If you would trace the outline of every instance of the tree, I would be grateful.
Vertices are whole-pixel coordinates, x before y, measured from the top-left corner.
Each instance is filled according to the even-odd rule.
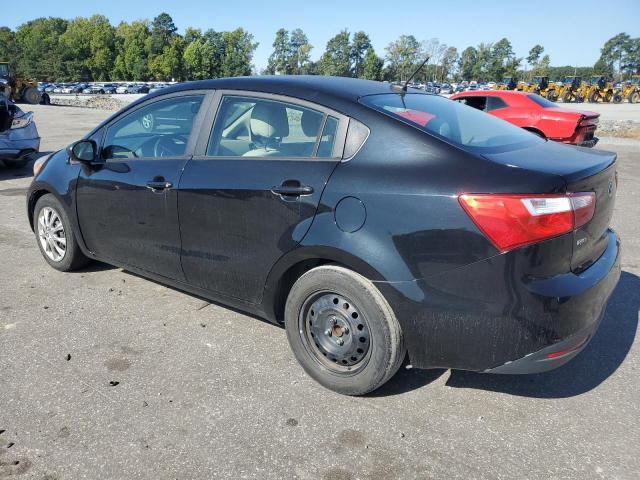
[[[359,31],[354,33],[351,45],[350,59],[352,64],[352,77],[361,78],[363,67],[363,58],[366,52],[371,46],[371,42],[369,37],[364,31]]]
[[[64,78],[64,74],[62,58],[62,51],[59,40],[61,35],[65,32],[68,22],[61,18],[48,17],[50,18],[40,18],[25,23],[19,26],[16,31],[16,45],[19,53],[15,66],[16,72],[28,78],[33,78],[39,80],[56,80]]]
[[[529,50],[529,54],[526,58],[527,62],[530,67],[531,71],[530,77],[532,76],[534,71],[538,68],[541,55],[544,51],[544,49],[541,45],[537,44]]]
[[[480,43],[477,48],[477,59],[472,71],[473,78],[478,81],[485,81],[489,80],[489,76],[488,72],[491,59],[491,53],[492,43]]]
[[[291,55],[289,61],[291,74],[306,74],[310,73],[310,53],[313,47],[308,41],[306,34],[299,28],[292,31],[290,37],[290,53]]]
[[[362,73],[361,78],[372,80],[382,80],[382,73],[384,62],[382,58],[378,57],[373,48],[370,47],[366,50],[362,64]]]
[[[161,54],[165,48],[169,46],[171,38],[173,37],[177,30],[172,18],[169,14],[163,12],[156,17],[154,19],[151,26],[151,30],[150,53],[153,55]]]
[[[528,55],[526,58],[527,62],[531,67],[535,67],[539,61],[541,56],[544,51],[544,48],[540,45],[538,44],[531,48]]]
[[[548,76],[550,69],[550,58],[548,54],[545,54],[542,58],[538,63],[535,70],[533,72],[534,75],[539,76]]]
[[[253,42],[253,36],[242,28],[238,28],[230,32],[223,32],[222,36],[224,51],[222,56],[221,69],[222,76],[228,77],[252,75],[252,66],[251,62],[255,50],[259,44]]]
[[[512,46],[508,39],[504,38],[492,45],[490,56],[488,72],[487,72],[489,79],[498,81],[505,76],[506,64],[512,61],[514,54]]]
[[[640,74],[640,38],[633,38],[628,41],[626,50],[623,55],[622,60],[621,68],[622,72],[628,75],[636,74]]]
[[[462,80],[468,80],[472,78],[475,65],[477,61],[477,51],[474,47],[470,46],[463,51],[461,55],[458,63],[459,67],[459,73]]]
[[[441,78],[443,81],[449,78],[453,72],[458,61],[458,53],[456,47],[448,47],[445,51],[442,58],[441,63]]]
[[[9,61],[14,62],[17,60],[18,52],[15,33],[11,29],[7,27],[0,27],[0,59]]]
[[[141,81],[149,79],[149,72],[148,51],[146,46],[150,38],[150,30],[148,21],[135,21],[130,24],[123,22],[118,26],[115,33],[116,57],[114,63],[114,70],[112,74],[112,78],[121,79],[129,79]]]
[[[165,81],[177,81],[183,79],[183,54],[185,46],[183,38],[177,35],[171,38],[168,44],[159,55],[153,56],[149,62],[149,69],[153,78]]]
[[[276,33],[276,37],[273,43],[273,51],[268,60],[267,72],[271,74],[291,74],[291,64],[290,62],[292,54],[289,33],[286,29],[280,28]]]
[[[189,43],[185,49],[183,56],[186,78],[193,80],[199,80],[211,78],[213,77],[214,68],[213,63],[215,56],[214,47],[201,37]]]
[[[600,60],[607,66],[605,70],[611,74],[615,74],[616,70],[616,63],[618,67],[617,70],[621,74],[623,61],[628,51],[631,38],[627,33],[620,33],[606,41],[601,50]]]
[[[386,47],[387,55],[386,57],[389,63],[389,73],[393,75],[398,80],[405,81],[415,68],[421,53],[420,45],[413,35],[401,35],[398,40],[392,42]]]
[[[319,61],[318,66],[319,73],[322,75],[341,76],[347,77],[351,76],[351,56],[350,33],[345,29],[336,35],[328,41],[325,51]]]
[[[66,30],[60,38],[60,44],[62,48],[65,77],[70,80],[80,79],[91,80],[108,80],[114,68],[115,35],[114,30],[107,18],[102,15],[95,15],[89,18],[79,17],[68,23]]]

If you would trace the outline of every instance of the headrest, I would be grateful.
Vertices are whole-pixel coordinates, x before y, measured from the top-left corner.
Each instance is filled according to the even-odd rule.
[[[269,139],[272,138],[280,138],[288,136],[289,132],[289,127],[286,109],[283,105],[272,102],[259,102],[253,107],[250,120],[251,132],[254,135]]]
[[[301,125],[304,135],[308,137],[315,137],[318,135],[318,131],[320,127],[323,116],[319,113],[308,110],[304,110],[301,119]]]

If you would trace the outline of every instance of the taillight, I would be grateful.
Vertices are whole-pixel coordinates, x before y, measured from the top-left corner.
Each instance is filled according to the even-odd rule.
[[[460,204],[478,227],[492,242],[500,250],[504,252],[518,247],[534,243],[570,232],[589,222],[594,215],[596,198],[594,192],[584,192],[580,193],[539,195],[513,194],[464,194],[459,197]]]

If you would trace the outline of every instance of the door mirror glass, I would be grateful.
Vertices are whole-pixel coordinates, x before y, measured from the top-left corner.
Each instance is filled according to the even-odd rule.
[[[0,133],[4,132],[10,129],[12,125],[13,117],[13,112],[10,108],[9,103],[5,96],[0,93]]]
[[[97,151],[97,147],[96,143],[92,140],[82,140],[72,144],[69,148],[69,154],[72,160],[83,162],[91,163],[95,162],[96,158]]]

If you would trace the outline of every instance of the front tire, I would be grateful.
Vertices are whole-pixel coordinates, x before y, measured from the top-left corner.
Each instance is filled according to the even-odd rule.
[[[598,91],[594,91],[590,93],[588,97],[588,101],[591,103],[597,103],[600,97]]]
[[[393,311],[386,300],[372,282],[357,273],[339,266],[323,266],[311,270],[300,277],[293,286],[288,296],[285,308],[285,325],[290,346],[297,360],[308,374],[326,388],[345,395],[363,395],[380,387],[396,373],[406,355],[402,331]]]
[[[614,104],[619,104],[623,102],[623,97],[621,93],[615,93],[613,96],[612,100]]]
[[[82,253],[75,237],[67,215],[62,205],[54,195],[45,193],[37,202],[34,211],[34,229],[39,249],[47,263],[57,270],[65,272],[76,270],[86,265],[90,260]]]

